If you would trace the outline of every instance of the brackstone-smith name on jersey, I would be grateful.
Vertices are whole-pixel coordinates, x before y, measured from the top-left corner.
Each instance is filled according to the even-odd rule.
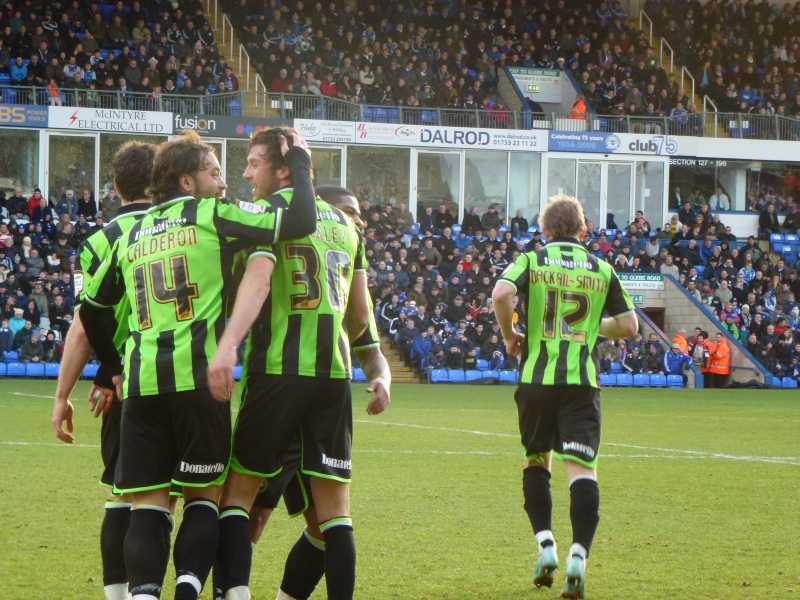
[[[543,269],[530,269],[530,284],[543,283],[549,286],[556,286],[570,288],[586,289],[595,292],[606,293],[608,289],[608,282],[600,277],[584,274],[579,275],[573,278],[570,273]]]
[[[182,228],[176,231],[167,231],[146,239],[138,241],[127,248],[127,258],[130,263],[142,258],[161,252],[166,252],[178,248],[192,246],[197,244],[197,234],[195,226],[186,228]]]
[[[594,450],[589,446],[585,444],[578,442],[571,441],[569,442],[564,442],[562,445],[562,453],[564,452],[571,451],[578,452],[590,458],[594,458],[595,454]]]
[[[322,463],[327,466],[333,468],[345,470],[351,470],[351,460],[347,460],[328,457],[325,453],[322,453]]]
[[[194,464],[181,461],[179,469],[182,473],[199,474],[222,473],[226,467],[223,463],[205,464]]]

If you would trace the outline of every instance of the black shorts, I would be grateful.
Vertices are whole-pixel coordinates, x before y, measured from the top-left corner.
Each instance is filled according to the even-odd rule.
[[[102,484],[113,488],[115,479],[115,473],[118,461],[120,446],[120,426],[122,411],[122,403],[115,399],[111,404],[110,409],[102,415],[102,421],[100,437],[101,455],[103,463],[103,470],[100,480]]]
[[[248,375],[241,409],[238,416],[234,438],[231,467],[235,472],[273,479],[283,471],[282,465],[293,442],[299,440],[299,469],[301,474],[349,483],[351,476],[352,416],[350,381],[300,376],[256,374]]]
[[[187,487],[206,487],[223,483],[227,472],[230,457],[231,435],[230,404],[215,401],[207,390],[195,390],[160,395],[127,397],[123,403],[121,429],[121,448],[115,488],[121,493],[131,493],[171,487],[175,485]]]
[[[300,447],[297,439],[292,445],[284,459],[281,472],[274,478],[264,480],[260,490],[254,501],[254,506],[272,509],[276,508],[282,495],[288,514],[292,517],[305,513],[313,504],[310,487],[309,477],[299,472]]]
[[[515,394],[518,411],[520,435],[528,457],[554,450],[558,458],[575,462],[590,468],[595,468],[599,451],[601,418],[599,389],[588,386],[565,385],[561,386],[546,386],[527,384],[520,384]]]

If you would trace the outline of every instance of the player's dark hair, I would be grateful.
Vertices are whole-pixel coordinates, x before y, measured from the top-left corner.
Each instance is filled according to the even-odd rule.
[[[274,170],[281,168],[286,166],[286,162],[281,152],[281,136],[285,137],[290,147],[292,143],[288,128],[276,127],[267,129],[261,130],[251,135],[248,150],[252,150],[253,146],[265,146],[266,150],[266,158]]]
[[[147,198],[156,150],[156,145],[135,141],[129,141],[122,145],[114,155],[112,162],[112,169],[116,189],[123,201],[128,202]]]
[[[337,186],[323,186],[315,188],[317,195],[325,201],[335,206],[340,199],[346,197],[356,197],[354,193],[345,188]]]
[[[179,178],[186,175],[193,176],[204,168],[208,155],[213,153],[213,147],[201,141],[199,136],[194,130],[187,130],[174,139],[160,145],[157,150],[154,161],[150,191],[154,204],[160,204],[178,196],[182,194]]]

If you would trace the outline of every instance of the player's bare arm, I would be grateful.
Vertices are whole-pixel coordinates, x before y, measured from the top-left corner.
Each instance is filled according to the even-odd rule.
[[[73,323],[66,336],[62,360],[59,372],[53,406],[52,423],[56,437],[66,443],[72,443],[74,439],[74,426],[72,420],[74,409],[69,398],[91,353],[91,349],[78,313],[77,311]],[[68,428],[65,432],[64,425]]]
[[[516,291],[513,285],[509,282],[501,279],[496,284],[492,294],[492,298],[494,309],[506,347],[507,351],[510,356],[518,356],[521,350],[521,347],[524,340],[524,336],[516,331],[513,326],[514,298]]]
[[[234,387],[233,370],[237,360],[237,350],[259,313],[264,302],[269,294],[274,261],[267,254],[252,254],[242,280],[239,286],[233,310],[208,371],[208,379],[211,392],[215,399],[222,402],[229,401]]]
[[[635,336],[639,328],[638,323],[638,319],[635,312],[628,312],[620,315],[603,318],[599,332],[600,335],[609,338],[618,339]]]
[[[356,271],[353,276],[345,314],[344,323],[350,339],[356,339],[365,331],[369,324],[370,303],[366,275],[365,271]]]

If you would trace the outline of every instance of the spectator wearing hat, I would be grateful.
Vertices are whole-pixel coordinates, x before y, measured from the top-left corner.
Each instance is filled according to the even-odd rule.
[[[664,354],[663,361],[663,372],[667,375],[680,375],[683,379],[684,385],[686,384],[687,378],[684,371],[691,368],[692,360],[683,350],[680,343],[673,341],[670,350]]]
[[[23,317],[24,311],[22,308],[17,307],[13,309],[13,317],[9,318],[8,325],[12,335],[12,346],[16,347],[13,341],[16,337],[17,333],[25,327],[26,323]]]
[[[44,357],[44,346],[42,342],[40,332],[33,330],[33,333],[26,337],[26,341],[22,344],[20,353],[22,362],[26,363],[31,362],[35,363],[42,362]]]

